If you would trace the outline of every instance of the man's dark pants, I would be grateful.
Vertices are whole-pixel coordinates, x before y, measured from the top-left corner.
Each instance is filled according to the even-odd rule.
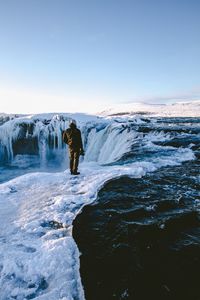
[[[76,173],[78,169],[79,159],[80,154],[80,150],[78,149],[70,148],[69,146],[69,152],[70,166],[70,170],[72,173]]]

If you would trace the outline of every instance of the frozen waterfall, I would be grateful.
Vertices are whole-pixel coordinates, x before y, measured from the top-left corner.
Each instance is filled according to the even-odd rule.
[[[66,162],[67,157],[66,152],[66,146],[62,140],[62,133],[68,126],[68,122],[70,118],[62,115],[55,115],[50,118],[18,118],[7,122],[0,127],[0,161],[1,165],[10,162],[10,163],[19,155],[23,156],[28,155],[38,157],[41,167],[45,167],[47,163],[52,160],[57,161],[57,163]],[[134,141],[138,136],[138,132],[131,128],[131,123],[126,122],[122,123],[109,119],[100,119],[95,122],[89,121],[85,123],[79,123],[82,133],[84,147],[86,151],[84,161],[94,161],[100,164],[108,164],[119,160],[125,153],[129,152]]]

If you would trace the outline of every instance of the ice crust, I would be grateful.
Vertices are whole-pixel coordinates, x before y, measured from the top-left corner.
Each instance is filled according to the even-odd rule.
[[[78,119],[83,134],[86,153],[84,161],[80,165],[81,176],[70,176],[68,170],[58,173],[34,173],[21,176],[0,185],[0,216],[1,220],[0,229],[0,300],[14,299],[19,300],[25,299],[54,300],[81,300],[85,299],[79,271],[79,251],[72,236],[72,222],[81,211],[83,207],[95,201],[98,192],[107,181],[124,176],[129,176],[135,178],[140,178],[149,172],[153,172],[161,167],[178,165],[185,161],[195,159],[193,152],[190,148],[182,148],[164,147],[172,151],[158,157],[121,165],[107,165],[116,161],[125,154],[129,152],[132,145],[140,139],[144,139],[144,147],[156,148],[163,147],[152,143],[155,141],[164,141],[170,139],[170,135],[163,132],[157,133],[151,132],[144,137],[141,133],[129,129],[127,125],[130,121],[140,125],[143,121],[138,117],[134,117],[114,119],[109,117],[104,119],[79,115],[67,115],[62,121],[59,115],[51,116],[50,127],[44,127],[44,115],[23,117],[24,122],[31,122],[37,118],[38,129],[37,134],[53,128],[51,132],[59,134],[61,129],[65,127],[68,117]],[[13,139],[13,132],[10,134],[10,129],[15,127],[23,119],[9,121],[1,126],[0,136],[5,138],[5,144],[9,145],[8,135]],[[46,136],[50,135],[48,130]]]
[[[96,163],[82,163],[80,168],[81,170],[81,176],[71,177],[67,171],[60,173],[37,173],[24,175],[6,183],[0,185],[1,225],[0,248],[1,246],[0,287],[1,300],[12,299],[53,299],[57,300],[62,299],[84,299],[84,292],[81,283],[79,271],[79,252],[75,243],[72,237],[72,223],[77,214],[81,211],[82,207],[91,203],[96,199],[99,189],[108,181],[114,178],[127,175],[135,178],[139,178],[143,176],[148,172],[152,172],[163,166],[172,165],[177,165],[184,161],[194,159],[194,155],[190,149],[180,149],[175,155],[152,161],[137,162],[124,166],[100,166]]]

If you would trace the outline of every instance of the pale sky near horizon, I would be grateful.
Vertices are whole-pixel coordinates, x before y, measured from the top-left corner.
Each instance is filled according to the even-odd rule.
[[[166,1],[158,0],[61,0],[0,0],[0,112],[15,113],[72,112],[76,111],[93,112],[101,110],[116,103],[138,102],[161,103],[168,103],[178,101],[189,101],[200,99],[200,17],[200,0],[170,0]]]

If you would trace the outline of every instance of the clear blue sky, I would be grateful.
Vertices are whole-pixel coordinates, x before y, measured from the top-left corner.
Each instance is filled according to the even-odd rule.
[[[97,111],[103,107],[112,106],[116,103],[135,101],[154,102],[167,102],[177,100],[189,100],[200,99],[200,0],[194,0],[51,0],[0,0],[0,111],[9,112],[23,112],[78,111]]]

